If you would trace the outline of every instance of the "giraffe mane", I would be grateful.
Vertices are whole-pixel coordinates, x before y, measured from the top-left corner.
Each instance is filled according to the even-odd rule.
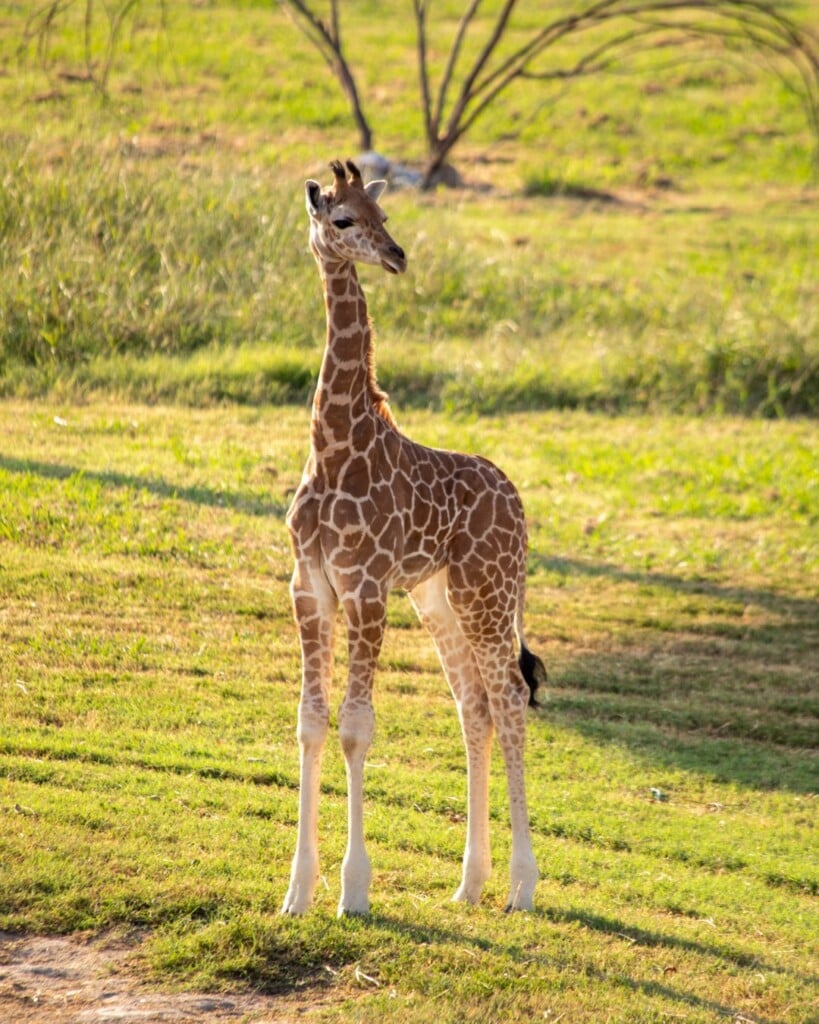
[[[370,321],[369,326],[371,338],[367,356],[367,388],[376,413],[389,424],[393,426],[397,425],[389,405],[387,393],[382,390],[377,383],[374,345],[372,341],[373,329]],[[331,161],[330,166],[335,179],[335,196],[336,201],[348,188],[357,188],[363,191],[363,183],[360,170],[352,160],[346,160],[346,167],[339,159]],[[348,181],[347,172],[350,176]]]
[[[370,322],[370,331],[371,337],[367,355],[367,388],[376,413],[389,424],[396,427],[397,425],[388,401],[388,394],[380,388],[377,381],[376,370],[375,350],[372,326]]]

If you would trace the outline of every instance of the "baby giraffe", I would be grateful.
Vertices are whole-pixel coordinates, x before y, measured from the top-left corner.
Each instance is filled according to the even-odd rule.
[[[512,831],[509,909],[531,910],[538,871],[530,841],[523,763],[526,711],[546,673],[541,661],[528,650],[522,631],[527,540],[523,508],[517,490],[500,470],[483,458],[418,445],[400,433],[375,378],[371,324],[354,263],[378,264],[392,275],[406,271],[406,256],[385,228],[386,217],[378,202],[386,183],[378,180],[365,185],[355,164],[333,162],[334,185],[325,190],[313,179],[305,183],[311,247],[323,283],[328,334],[313,405],[310,455],[287,518],[296,561],[290,591],[301,642],[303,673],[298,719],[300,774],[298,838],[283,913],[300,915],[310,906],[319,875],[318,828],[319,773],[328,727],[335,615],[340,604],[348,636],[349,678],[337,719],[348,783],[348,841],[342,867],[339,915],[368,913],[371,870],[363,839],[363,770],[374,730],[373,679],[385,627],[388,591],[404,587],[434,641],[458,709],[468,760],[468,824],[461,883],[453,899],[477,902],[491,870],[488,803],[489,760],[493,732],[497,734],[506,767]]]

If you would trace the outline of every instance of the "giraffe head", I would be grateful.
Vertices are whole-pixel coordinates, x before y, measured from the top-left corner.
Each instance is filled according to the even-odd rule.
[[[306,204],[310,219],[310,246],[319,263],[360,262],[381,266],[391,274],[403,273],[406,268],[406,258],[403,249],[397,245],[384,227],[387,218],[377,201],[387,185],[385,181],[373,181],[364,185],[359,170],[351,161],[347,161],[346,168],[338,160],[330,164],[334,174],[334,185],[324,191],[318,182],[309,179],[305,184]]]

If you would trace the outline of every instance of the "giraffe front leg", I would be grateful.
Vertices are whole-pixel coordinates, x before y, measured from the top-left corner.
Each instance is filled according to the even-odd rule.
[[[341,873],[341,896],[338,909],[338,915],[368,913],[371,868],[365,845],[363,821],[363,777],[365,761],[374,733],[374,713],[372,703],[373,678],[383,636],[386,612],[385,599],[344,602],[349,644],[349,678],[347,691],[339,712],[339,736],[345,759],[348,790],[348,840]]]
[[[479,901],[484,885],[491,873],[491,859],[489,833],[489,777],[490,755],[493,730],[485,695],[481,684],[480,691],[458,702],[459,711],[467,753],[468,791],[467,839],[463,859],[462,883],[453,897],[453,901],[464,901],[475,904]]]
[[[300,778],[298,832],[288,891],[282,907],[282,913],[296,915],[304,913],[312,903],[319,874],[318,831],[318,807],[322,756],[329,725],[329,689],[332,672],[333,627],[336,604],[335,596],[320,573],[301,570],[297,567],[290,587],[301,641],[303,669],[297,731],[300,751]]]
[[[346,698],[339,712],[339,731],[341,744],[345,759],[348,791],[348,840],[341,871],[341,895],[338,908],[339,917],[345,914],[366,914],[369,910],[369,892],[371,877],[371,868],[365,845],[363,823],[363,780],[364,764],[374,731],[374,713],[371,703]]]

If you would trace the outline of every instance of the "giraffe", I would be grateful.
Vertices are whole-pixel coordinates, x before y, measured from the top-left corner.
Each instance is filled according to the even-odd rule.
[[[363,770],[374,731],[373,678],[385,628],[387,597],[392,587],[405,589],[434,642],[457,707],[467,752],[468,814],[461,883],[453,898],[475,904],[491,871],[488,804],[489,759],[493,734],[497,734],[506,767],[512,834],[508,909],[531,910],[538,871],[531,845],[523,764],[526,707],[537,706],[535,691],[546,676],[542,662],[527,648],[522,628],[527,538],[523,508],[515,487],[499,469],[483,458],[421,446],[401,434],[376,380],[371,326],[354,263],[377,264],[393,275],[406,271],[406,256],[384,227],[386,216],[377,202],[387,183],[376,180],[365,185],[355,164],[333,161],[334,184],[325,190],[313,179],[305,184],[311,246],[326,297],[327,339],[313,404],[309,458],[287,516],[295,563],[290,592],[301,645],[303,667],[297,731],[300,753],[299,815],[296,848],[282,914],[302,914],[311,905],[319,876],[318,813],[320,766],[329,726],[334,627],[339,605],[346,625],[349,660],[347,688],[338,713],[338,730],[345,759],[348,791],[348,838],[342,865],[339,915],[368,913],[371,870],[363,830]]]

